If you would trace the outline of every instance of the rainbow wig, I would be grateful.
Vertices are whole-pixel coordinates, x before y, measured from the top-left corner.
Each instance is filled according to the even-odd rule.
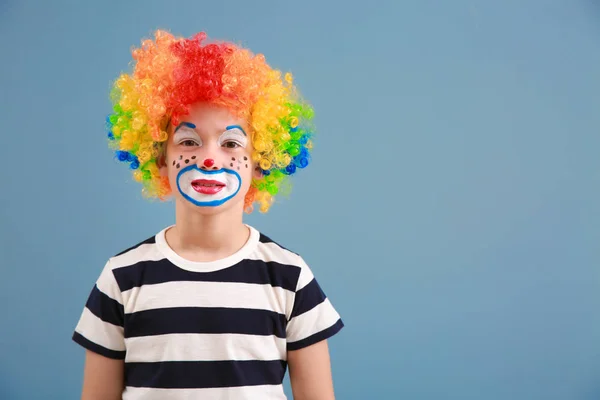
[[[234,115],[248,121],[254,150],[252,157],[263,172],[261,179],[254,179],[245,198],[245,212],[251,213],[255,202],[259,203],[261,212],[267,212],[276,194],[288,183],[289,176],[308,165],[310,160],[313,109],[300,98],[289,72],[284,75],[267,64],[263,55],[255,55],[248,50],[227,42],[204,44],[208,36],[202,32],[190,38],[176,37],[165,31],[157,30],[154,40],[144,40],[141,47],[133,50],[134,67],[132,74],[122,74],[115,82],[110,95],[114,110],[107,118],[108,135],[111,147],[115,150],[117,159],[128,164],[136,181],[143,183],[143,196],[165,200],[172,192],[167,178],[160,176],[159,169],[163,146],[168,137],[166,129],[169,122],[178,126],[181,117],[187,114],[191,104],[201,101],[225,107]]]

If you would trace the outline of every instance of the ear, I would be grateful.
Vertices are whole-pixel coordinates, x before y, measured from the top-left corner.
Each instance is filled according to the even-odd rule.
[[[256,166],[253,171],[253,178],[255,179],[259,179],[263,178],[263,174],[262,169],[258,166]]]
[[[166,147],[164,143],[160,143],[162,144],[159,144],[158,155],[156,161],[157,166],[159,169],[159,174],[163,177],[168,177],[167,159],[166,154]]]
[[[168,169],[167,165],[168,161],[167,156],[167,145],[170,138],[170,133],[171,117],[166,122],[164,130],[167,134],[167,140],[160,142],[154,144],[155,148],[156,148],[158,153],[156,163],[159,169],[159,173],[161,177],[168,178]]]
[[[161,162],[157,160],[157,165],[159,168],[159,173],[161,177],[168,177],[168,169],[166,165],[166,163]]]

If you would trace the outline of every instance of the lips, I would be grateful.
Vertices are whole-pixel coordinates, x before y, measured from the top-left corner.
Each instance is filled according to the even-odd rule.
[[[212,180],[198,179],[191,182],[191,186],[196,192],[204,194],[215,194],[222,190],[226,185],[220,181]]]

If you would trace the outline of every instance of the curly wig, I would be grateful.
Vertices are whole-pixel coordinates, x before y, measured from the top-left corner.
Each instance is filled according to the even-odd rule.
[[[177,37],[165,31],[159,30],[154,33],[154,40],[144,40],[140,48],[133,49],[133,72],[119,75],[114,83],[111,93],[113,111],[107,118],[107,129],[111,148],[115,150],[117,159],[128,164],[133,171],[133,177],[143,185],[143,194],[149,198],[167,199],[172,192],[168,180],[158,172],[162,145],[168,139],[167,126],[170,122],[176,126],[194,102],[206,102],[225,107],[234,115],[245,119],[248,123],[254,151],[252,157],[262,171],[262,177],[254,179],[245,199],[245,212],[252,212],[254,203],[258,203],[261,212],[267,212],[275,197],[288,182],[289,177],[309,164],[313,135],[312,122],[314,113],[312,107],[301,99],[290,73],[284,74],[268,65],[264,56],[229,42],[206,43],[208,37],[203,31],[190,38]]]

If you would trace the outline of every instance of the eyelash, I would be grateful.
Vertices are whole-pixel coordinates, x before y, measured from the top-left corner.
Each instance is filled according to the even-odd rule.
[[[245,147],[244,143],[230,134],[226,134],[222,137],[222,141],[220,144],[221,147],[232,150]],[[185,137],[181,138],[178,142],[178,144],[184,147],[193,147],[202,146],[202,142],[195,138],[187,136],[189,137]]]
[[[192,139],[186,139],[182,140],[178,143],[186,147],[197,146],[199,146],[199,143],[196,141]],[[186,145],[186,143],[191,143],[189,142],[193,143],[190,145]]]
[[[230,149],[242,147],[242,144],[237,141],[231,140],[227,140],[222,143],[222,147],[230,148]],[[235,146],[230,146],[228,145],[232,144]]]

